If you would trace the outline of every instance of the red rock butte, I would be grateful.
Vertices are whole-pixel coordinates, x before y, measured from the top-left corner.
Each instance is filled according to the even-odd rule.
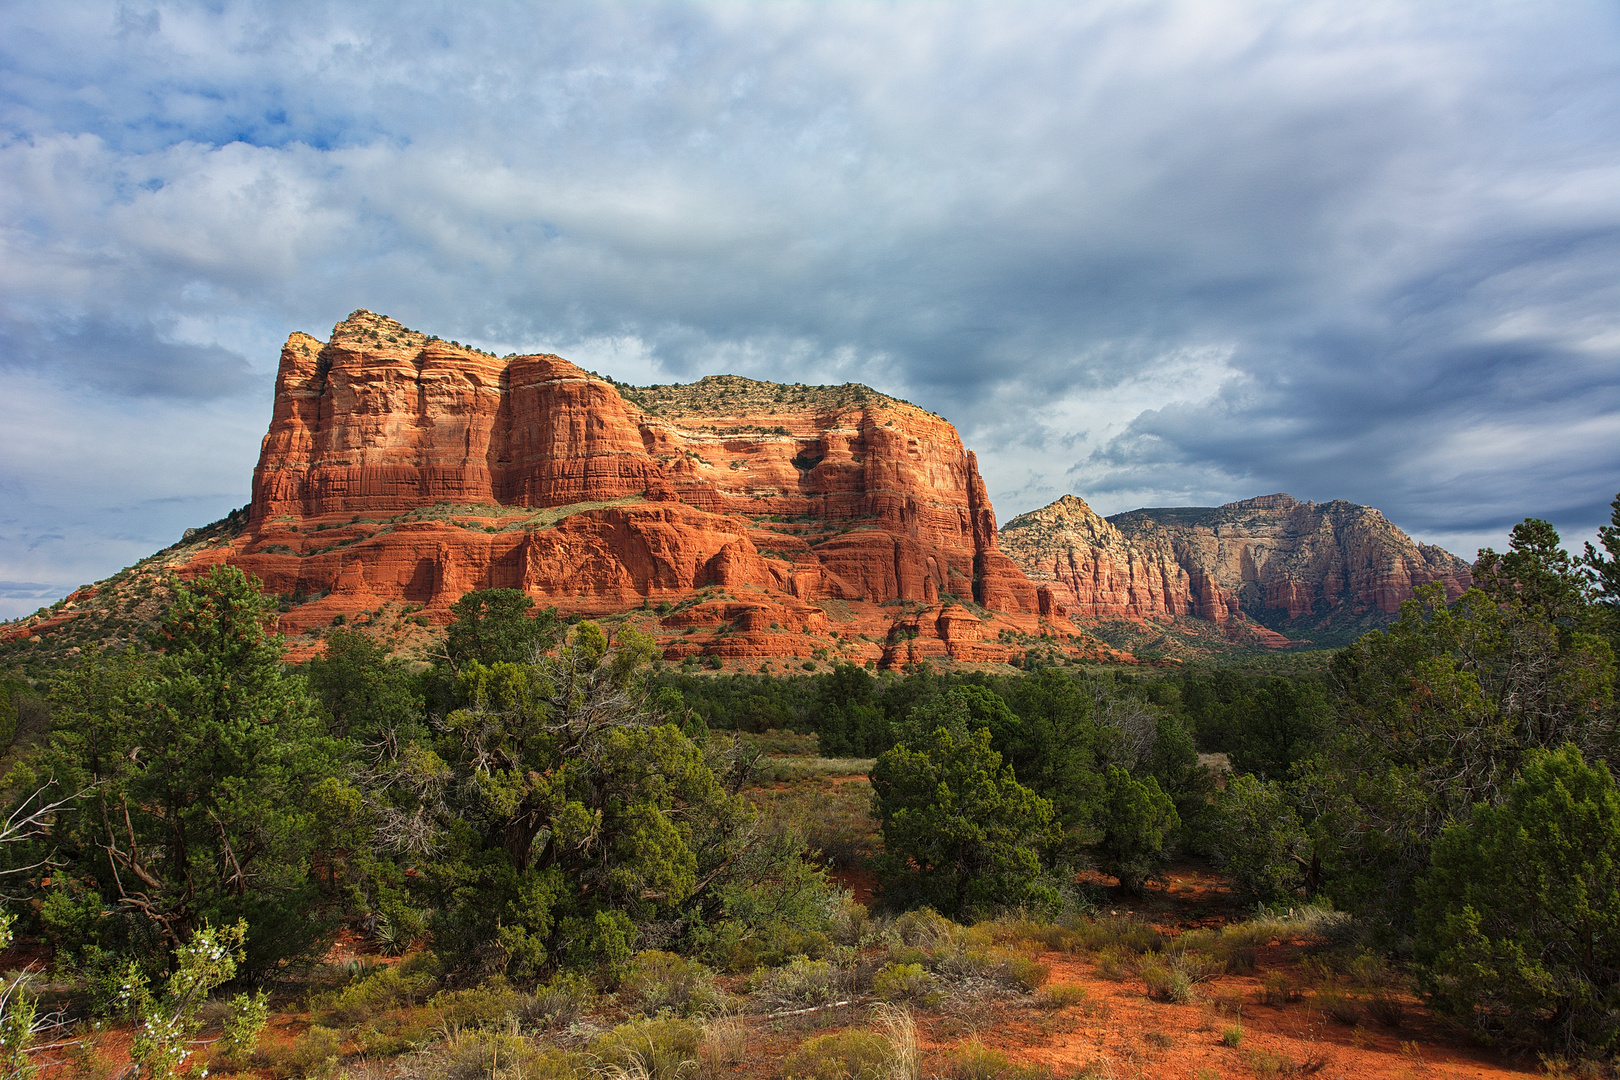
[[[699,654],[742,663],[773,657],[844,659],[891,667],[929,657],[1004,662],[1040,638],[1071,653],[1098,655],[1109,650],[1074,627],[1047,587],[1038,587],[997,548],[997,524],[974,458],[945,419],[862,386],[781,385],[716,375],[688,385],[629,388],[550,354],[498,357],[408,330],[393,320],[362,310],[337,325],[327,343],[296,332],[282,349],[272,419],[255,473],[248,527],[230,543],[198,552],[187,574],[224,560],[259,575],[267,590],[294,600],[280,624],[294,657],[317,651],[323,628],[392,606],[430,623],[445,624],[452,603],[470,590],[510,587],[562,612],[598,616],[637,611],[671,660]]]

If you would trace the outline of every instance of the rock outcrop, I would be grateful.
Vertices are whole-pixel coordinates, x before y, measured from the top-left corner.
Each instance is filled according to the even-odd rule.
[[[1046,586],[1077,622],[1195,617],[1214,623],[1230,636],[1278,644],[1303,637],[1325,645],[1387,622],[1419,585],[1441,580],[1452,598],[1470,585],[1469,564],[1437,547],[1415,543],[1377,510],[1343,501],[1304,503],[1279,493],[1213,508],[1166,508],[1137,510],[1103,519],[1073,495],[1010,521],[1002,528],[1002,547],[1038,586]]]
[[[319,633],[336,620],[389,616],[442,624],[453,601],[474,588],[521,588],[543,605],[593,616],[641,610],[671,659],[700,654],[738,661],[791,656],[901,664],[929,656],[988,661],[1011,659],[1029,640],[1044,637],[1077,652],[1107,651],[1072,625],[1051,590],[1039,589],[1000,549],[994,515],[974,458],[947,420],[863,386],[786,386],[721,375],[681,386],[625,387],[552,355],[497,357],[407,330],[392,319],[357,310],[325,341],[294,333],[282,351],[273,416],[254,475],[249,524],[239,537],[199,551],[189,568],[225,561],[245,567],[290,602],[282,623],[297,655],[318,649]]]

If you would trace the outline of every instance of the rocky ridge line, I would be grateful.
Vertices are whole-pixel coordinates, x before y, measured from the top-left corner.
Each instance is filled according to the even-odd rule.
[[[1435,546],[1416,543],[1375,509],[1339,500],[1319,504],[1276,493],[1216,507],[1150,508],[1102,518],[1077,496],[1067,495],[1044,508],[1014,518],[1001,528],[1001,548],[1079,622],[1087,624],[1116,619],[1169,621],[1190,617],[1213,623],[1228,638],[1279,647],[1301,640],[1334,645],[1389,621],[1419,585],[1441,580],[1453,599],[1470,585],[1469,564]]]

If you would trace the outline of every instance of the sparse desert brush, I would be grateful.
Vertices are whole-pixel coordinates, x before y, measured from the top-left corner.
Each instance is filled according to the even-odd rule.
[[[867,907],[855,901],[846,890],[839,894],[829,922],[830,936],[836,944],[851,946],[861,945],[871,937],[876,928]]]
[[[1004,958],[1000,963],[998,972],[1002,981],[1012,983],[1027,993],[1033,993],[1047,984],[1051,976],[1051,968],[1029,956],[1014,954]]]
[[[826,961],[801,958],[783,967],[762,973],[756,980],[755,994],[769,1007],[775,1009],[788,1009],[832,1004],[840,1000],[846,988],[844,975]]]
[[[891,1051],[888,1041],[878,1032],[862,1029],[850,1029],[842,1032],[811,1037],[785,1060],[782,1073],[787,1080],[883,1080],[887,1077]]]
[[[951,1049],[943,1076],[949,1080],[1049,1080],[1052,1072],[1043,1065],[1013,1063],[1004,1053],[985,1046],[976,1039]]]
[[[704,965],[674,954],[658,950],[645,950],[635,956],[621,984],[621,988],[628,1000],[650,1016],[666,1012],[689,1017],[709,1012],[718,1006],[720,996],[714,985],[714,973]]]
[[[495,976],[478,985],[458,990],[441,992],[429,1002],[439,1019],[439,1023],[447,1030],[468,1029],[486,1027],[501,1022],[521,1008],[524,1000],[499,976]]]
[[[1183,972],[1194,982],[1201,982],[1229,971],[1229,958],[1221,952],[1202,952],[1184,947],[1180,938],[1168,943],[1159,954],[1166,963]]]
[[[934,956],[932,962],[935,973],[946,980],[957,982],[984,980],[1009,988],[1031,993],[1043,986],[1050,977],[1050,968],[1026,955],[1001,949],[958,948],[940,952]]]
[[[1262,980],[1260,992],[1260,1003],[1270,1006],[1280,1006],[1300,999],[1302,992],[1290,976],[1282,972],[1272,972]]]
[[[973,943],[1043,949],[1058,952],[1074,952],[1081,948],[1084,938],[1082,931],[1062,923],[1034,919],[1024,915],[1002,917],[977,924],[970,931],[970,939]]]
[[[1138,975],[1144,982],[1148,997],[1154,1000],[1184,1004],[1191,1003],[1195,997],[1192,978],[1172,961],[1157,953],[1144,959],[1138,969]]]
[[[883,967],[873,978],[872,988],[874,994],[879,1000],[892,1003],[903,1002],[925,1006],[931,1006],[939,1000],[935,977],[919,964],[891,964]]]
[[[1063,1008],[1090,1004],[1090,991],[1080,984],[1059,984],[1057,985],[1048,985],[1039,996],[1037,1003],[1046,1008]]]
[[[886,1080],[918,1080],[920,1073],[919,1043],[913,1014],[908,1007],[901,1005],[878,1005],[873,1012],[875,1028],[882,1033],[890,1048],[889,1074]]]
[[[823,958],[834,946],[827,933],[782,922],[776,922],[759,928],[743,939],[713,949],[719,964],[729,972],[749,972],[761,967],[776,967],[789,962],[795,957]]]
[[[342,1051],[340,1035],[336,1030],[319,1025],[314,1025],[288,1045],[258,1051],[254,1056],[254,1063],[276,1080],[299,1080],[329,1076],[335,1069]]]
[[[1388,989],[1396,987],[1401,983],[1400,977],[1391,966],[1386,957],[1370,950],[1363,950],[1351,957],[1345,969],[1357,987],[1367,990]]]
[[[906,912],[895,919],[891,927],[902,944],[913,946],[929,951],[954,948],[961,942],[966,929],[930,908],[925,907]]]
[[[1162,948],[1164,936],[1137,916],[1112,916],[1101,919],[1082,922],[1073,929],[1075,950],[1097,952],[1112,949],[1121,949],[1140,954]]]
[[[1237,975],[1254,973],[1258,965],[1258,954],[1256,949],[1251,947],[1233,947],[1223,949],[1213,955],[1219,958],[1222,962],[1226,973]]]
[[[1400,1028],[1404,1022],[1405,1012],[1402,1002],[1390,993],[1380,990],[1369,996],[1366,1002],[1367,1013],[1383,1026],[1390,1028]]]
[[[524,1027],[545,1031],[565,1028],[581,1018],[595,1002],[594,991],[586,980],[576,975],[561,973],[521,1000],[514,1014]]]
[[[814,1037],[806,1041],[784,1061],[783,1074],[786,1080],[919,1080],[918,1045],[914,1021],[909,1010],[902,1006],[880,1005],[873,1012],[873,1025],[869,1028],[851,1028],[842,1032]]]
[[[1118,946],[1110,946],[1097,953],[1095,964],[1095,970],[1098,977],[1114,981],[1122,981],[1129,977],[1136,964],[1136,955],[1129,950]]]
[[[587,1060],[581,1055],[535,1044],[511,1032],[464,1031],[454,1033],[425,1052],[403,1061],[395,1074],[401,1080],[481,1080],[493,1076],[521,1076],[526,1080],[580,1080],[591,1075]]]
[[[309,1008],[323,1023],[340,1027],[360,1023],[385,1010],[424,1001],[433,993],[438,984],[437,964],[431,954],[420,953],[397,965],[375,969],[340,989],[314,994],[309,998]]]
[[[1262,1050],[1251,1050],[1246,1056],[1249,1067],[1259,1080],[1273,1080],[1293,1071],[1293,1063],[1281,1054]]]
[[[917,947],[903,944],[897,944],[889,947],[885,955],[887,963],[897,965],[914,964],[926,966],[934,959],[929,952]]]
[[[1360,1020],[1361,1012],[1359,1004],[1355,998],[1337,986],[1323,986],[1317,990],[1312,999],[1312,1005],[1320,1012],[1337,1023],[1353,1028]]]

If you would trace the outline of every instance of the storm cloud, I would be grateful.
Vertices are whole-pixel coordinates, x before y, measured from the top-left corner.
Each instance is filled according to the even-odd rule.
[[[245,501],[281,341],[295,328],[318,334],[359,306],[491,351],[546,349],[630,382],[685,380],[720,371],[799,382],[863,381],[947,415],[977,451],[1002,520],[1073,490],[1107,513],[1145,505],[1209,504],[1271,491],[1372,503],[1414,534],[1468,556],[1526,515],[1546,516],[1577,538],[1603,520],[1620,482],[1620,21],[1612,4],[478,4],[18,4],[0,10],[0,387],[0,616],[114,570]]]

